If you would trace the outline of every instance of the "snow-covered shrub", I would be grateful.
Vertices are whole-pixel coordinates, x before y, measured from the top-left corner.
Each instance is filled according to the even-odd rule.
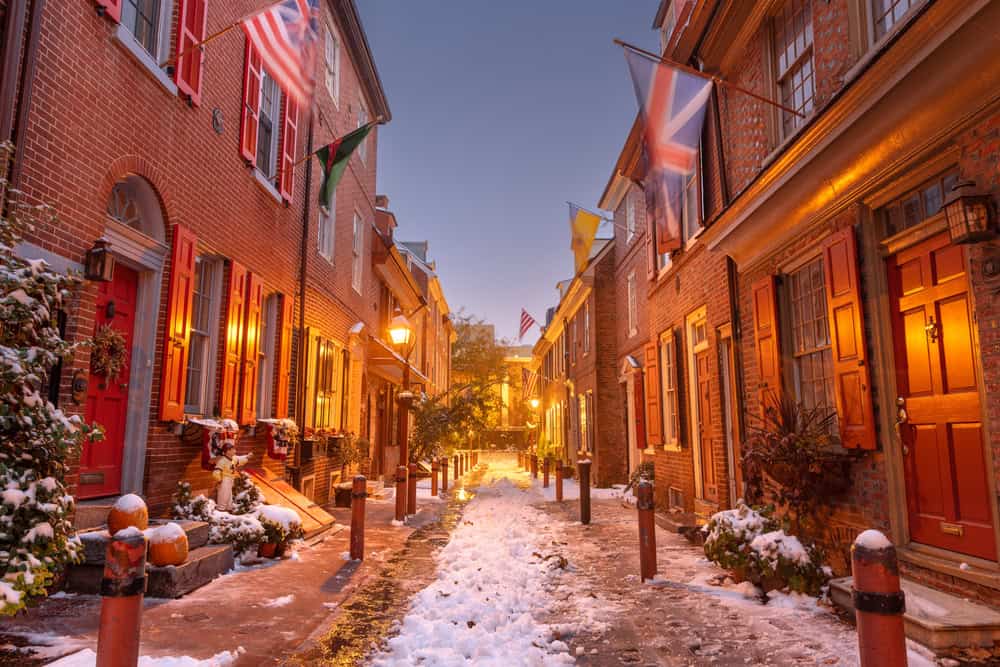
[[[42,595],[67,564],[78,561],[82,544],[74,537],[70,517],[75,503],[64,487],[67,458],[71,457],[86,438],[100,440],[100,431],[84,425],[78,417],[66,415],[45,398],[45,384],[54,365],[61,359],[69,359],[77,346],[62,339],[58,325],[58,313],[80,280],[50,271],[43,260],[25,260],[15,256],[13,248],[20,242],[20,231],[41,218],[49,224],[58,224],[50,207],[26,205],[18,193],[8,191],[6,181],[0,179],[0,206],[6,200],[8,215],[0,218],[0,444],[0,615],[13,615],[35,597]],[[10,144],[0,145],[0,163],[6,164],[11,150]]]
[[[294,510],[274,505],[261,505],[256,512],[265,533],[265,542],[277,544],[281,544],[296,539],[301,539],[304,535],[300,517]]]
[[[234,480],[233,485],[233,496],[232,500],[233,508],[232,514],[238,515],[251,513],[257,509],[262,503],[262,495],[250,476],[246,472],[240,471]]]
[[[706,534],[704,548],[707,558],[733,573],[735,579],[749,581],[765,591],[788,588],[793,591],[818,596],[830,577],[830,569],[822,565],[822,554],[814,545],[803,545],[797,537],[786,533],[767,514],[740,503],[737,508],[716,513],[703,530]]]

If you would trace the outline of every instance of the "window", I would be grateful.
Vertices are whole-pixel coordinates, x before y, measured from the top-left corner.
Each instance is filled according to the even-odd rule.
[[[339,54],[340,48],[339,41],[332,26],[327,26],[325,37],[325,80],[327,89],[332,99],[337,103],[339,95],[339,84],[340,80],[339,73],[340,66],[339,59]]]
[[[215,354],[219,317],[222,276],[221,261],[198,256],[195,267],[195,282],[192,301],[191,330],[186,378],[185,411],[194,414],[206,415],[212,413],[212,389],[215,384]]]
[[[354,216],[353,227],[352,266],[352,285],[355,291],[360,294],[362,290],[363,264],[362,261],[363,253],[364,223],[359,213],[355,212]]]
[[[958,173],[956,169],[951,169],[922,184],[917,188],[883,207],[882,216],[886,223],[888,236],[894,235],[918,224],[939,213],[943,205],[944,198],[958,180]]]
[[[663,436],[665,446],[677,446],[679,442],[678,396],[676,346],[672,330],[661,334],[659,345],[659,360],[661,377]]]
[[[262,419],[272,418],[273,413],[273,392],[276,369],[278,362],[276,342],[278,329],[278,297],[277,293],[272,293],[265,299],[261,321],[261,335],[258,356],[257,418]]]
[[[322,338],[316,338],[315,390],[314,397],[313,426],[317,428],[336,428],[340,427],[341,403],[339,397],[341,381],[342,363],[342,350],[337,344],[330,340]]]
[[[637,311],[636,276],[634,272],[627,276],[627,291],[628,325],[629,337],[635,336],[638,332]]]
[[[368,123],[368,113],[366,108],[362,102],[359,102],[357,114],[357,122],[356,127],[359,128]],[[357,147],[356,151],[362,161],[363,162],[367,161],[367,145],[368,141],[366,137]]]
[[[587,355],[590,349],[590,302],[588,301],[584,305],[583,324],[583,354]]]
[[[131,34],[139,46],[159,62],[170,46],[169,23],[172,13],[171,3],[167,0],[123,0],[121,11],[121,23]]]
[[[781,110],[781,130],[783,138],[789,136],[804,120],[813,109],[814,93],[814,76],[812,50],[813,36],[811,9],[811,0],[787,0],[775,18],[773,26],[773,46],[775,77],[783,105],[799,112],[801,116]]]
[[[682,241],[685,243],[695,237],[701,231],[701,168],[696,168],[693,173],[689,174],[684,185],[682,216]],[[700,164],[700,151],[698,156]]]
[[[636,226],[635,203],[634,199],[630,196],[626,194],[626,242],[630,243],[636,235]]]
[[[278,157],[278,141],[280,118],[281,92],[276,82],[265,69],[261,71],[261,83],[260,110],[257,139],[257,167],[268,180],[274,179],[277,173]]]
[[[319,216],[317,242],[318,253],[327,260],[331,262],[333,261],[335,227],[335,193],[329,209],[323,206],[319,206]]]
[[[791,274],[788,281],[788,294],[792,349],[794,394],[802,404],[809,408],[827,407],[833,410],[835,406],[832,377],[832,357],[828,322],[823,259],[817,258]]]
[[[872,0],[872,14],[875,40],[877,41],[889,32],[892,27],[898,23],[909,13],[910,9],[922,2],[922,0]]]
[[[577,359],[577,340],[578,322],[576,317],[574,317],[569,326],[569,341],[570,357],[571,363],[575,364]]]
[[[579,433],[579,441],[578,446],[581,451],[590,451],[589,443],[590,444],[588,424],[587,394],[580,394],[578,397]]]

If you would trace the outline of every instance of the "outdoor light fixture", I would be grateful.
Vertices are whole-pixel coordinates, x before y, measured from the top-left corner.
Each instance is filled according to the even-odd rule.
[[[94,246],[86,252],[84,277],[88,280],[106,282],[110,282],[113,277],[115,266],[115,258],[110,251],[110,242],[103,238],[99,238],[94,242]]]
[[[993,203],[989,195],[978,190],[974,182],[969,179],[957,182],[945,198],[944,206],[950,237],[953,243],[960,244],[975,243],[993,238],[996,234],[992,224]]]
[[[389,325],[389,335],[392,343],[396,348],[405,349],[411,340],[413,333],[412,325],[404,315],[401,313],[394,316]]]
[[[540,404],[540,402],[538,398],[534,398],[530,399],[530,405],[533,410],[537,410]]]

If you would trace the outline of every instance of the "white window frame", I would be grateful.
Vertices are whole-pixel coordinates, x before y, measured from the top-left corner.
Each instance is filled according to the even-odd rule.
[[[284,93],[276,81],[264,67],[261,71],[259,96],[260,106],[258,117],[257,142],[255,149],[257,171],[274,187],[274,180],[277,176],[280,161],[279,150],[279,136],[283,128],[282,104]],[[265,116],[265,96],[264,91],[269,81],[274,87],[274,94],[272,100],[273,109],[268,109],[266,114],[268,119],[272,121],[273,130],[270,138],[269,155],[270,159],[268,165],[262,165],[260,158],[260,149],[263,138],[262,121]]]
[[[628,338],[635,336],[638,332],[638,314],[637,291],[636,272],[631,272],[627,278],[627,306],[628,328]]]
[[[676,450],[680,448],[679,425],[679,395],[677,363],[677,346],[673,331],[669,329],[661,333],[659,340],[659,363],[661,386],[660,396],[661,404],[661,416],[665,450]]]
[[[686,375],[687,385],[689,429],[688,430],[689,440],[695,453],[693,457],[695,471],[695,490],[697,498],[704,498],[704,493],[702,478],[702,468],[701,453],[703,445],[700,440],[700,423],[698,381],[697,368],[695,360],[696,355],[709,347],[707,336],[707,306],[701,306],[685,317],[686,361],[689,371]],[[696,333],[701,328],[705,333],[705,337],[698,341]]]
[[[807,64],[811,71],[811,94],[800,110],[802,117],[779,109],[778,136],[784,139],[796,133],[815,109],[816,95],[816,65],[814,55],[813,0],[786,0],[772,21],[770,44],[774,82],[778,100],[787,106],[795,108],[794,100],[786,101],[782,85],[805,68]],[[778,45],[778,24],[782,22],[787,7],[794,3],[800,3],[809,10],[809,21],[803,23],[803,32],[795,34],[790,42],[786,42],[782,45]],[[801,39],[802,44],[801,49],[797,46]],[[793,58],[787,59],[790,51]]]
[[[591,341],[590,328],[590,304],[589,300],[584,305],[584,311],[583,316],[584,320],[583,327],[583,355],[585,356],[589,354]]]
[[[790,367],[792,384],[796,397],[808,408],[820,407],[836,413],[836,399],[833,372],[832,341],[830,331],[826,288],[825,259],[820,255],[812,256],[788,272],[784,281],[783,300],[787,305],[779,311],[787,314],[782,317],[781,330],[787,331],[785,342],[789,351]],[[817,264],[819,276],[820,288],[814,291],[823,299],[822,307],[818,309],[817,317],[808,324],[813,331],[822,331],[827,337],[825,343],[817,344],[805,349],[799,349],[798,331],[807,325],[797,319],[802,313],[795,303],[797,295],[793,292],[799,284],[801,274]],[[826,400],[821,404],[817,402],[815,392],[810,390],[807,395],[803,389],[802,366],[805,358],[816,359],[822,358],[829,374],[826,378]],[[823,320],[823,325],[819,326],[819,320]]]
[[[336,105],[339,106],[340,72],[340,40],[339,35],[335,29],[331,24],[327,24],[324,43],[325,83],[331,98]]]
[[[892,13],[893,22],[879,35],[878,16],[883,11],[875,6],[885,0],[864,0],[868,3],[866,8],[868,12],[867,23],[872,44],[877,44],[885,40],[894,33],[899,26],[904,24],[910,16],[911,17],[915,10],[924,4],[926,0],[895,0]],[[901,13],[897,14],[896,8],[905,5]]]
[[[353,224],[352,263],[352,287],[358,294],[362,294],[363,282],[363,270],[364,226],[364,222],[360,213],[355,210]]]
[[[262,306],[261,321],[261,338],[258,354],[258,362],[257,415],[258,419],[268,419],[273,416],[274,384],[277,362],[276,354],[277,350],[277,344],[278,304],[279,296],[275,291],[267,295]]]
[[[199,271],[204,271],[206,267],[211,267],[212,273],[207,291],[207,296],[209,300],[207,329],[205,334],[195,333],[193,320],[190,345],[194,346],[195,335],[199,338],[200,343],[204,348],[203,355],[204,365],[201,371],[201,379],[194,392],[190,391],[189,374],[192,355],[189,346],[188,365],[185,369],[185,413],[204,416],[212,414],[216,373],[218,362],[219,328],[220,324],[223,281],[223,260],[215,256],[197,256],[195,279],[197,284]],[[192,307],[192,319],[197,315]]]
[[[157,14],[154,25],[154,42],[152,50],[147,49],[146,45],[141,43],[135,33],[134,19],[130,26],[129,19],[132,13],[132,6],[142,0],[122,0],[120,25],[135,47],[155,60],[159,70],[159,63],[166,61],[169,55],[173,34],[173,0],[153,0],[157,7]]]
[[[626,243],[630,244],[636,235],[636,223],[635,200],[630,194],[626,194]]]
[[[336,198],[335,193],[329,209],[323,205],[319,207],[318,219],[317,250],[318,254],[329,262],[333,264],[335,245],[335,222]]]
[[[359,101],[358,106],[356,127],[359,128],[368,123],[368,111],[363,101]],[[363,164],[366,163],[368,158],[367,151],[368,137],[367,137],[356,147],[356,152]]]

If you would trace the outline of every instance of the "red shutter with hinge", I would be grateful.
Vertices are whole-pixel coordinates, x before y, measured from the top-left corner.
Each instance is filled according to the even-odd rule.
[[[235,261],[231,262],[225,334],[225,340],[222,371],[222,380],[220,385],[219,416],[225,419],[238,419],[241,357],[243,338],[243,327],[247,289],[247,270]]]
[[[244,320],[244,334],[241,379],[242,387],[239,398],[239,423],[244,425],[256,422],[260,340],[263,303],[263,281],[258,275],[248,272],[247,283],[246,304]]]
[[[164,421],[183,421],[194,288],[197,238],[190,230],[175,224],[173,230],[170,277],[168,293],[163,362],[160,392],[160,419]]]
[[[122,0],[95,0],[95,4],[99,12],[103,10],[104,16],[116,23],[120,23]]]
[[[274,414],[277,419],[288,417],[289,390],[291,366],[292,338],[294,327],[294,301],[291,296],[283,295],[281,301],[281,318],[278,328],[280,338],[277,344],[278,354],[276,402]]]
[[[663,444],[663,431],[661,425],[661,420],[658,351],[656,343],[645,345],[645,399],[646,421],[646,441],[647,447],[655,447]]]
[[[202,70],[204,53],[202,48],[191,48],[205,39],[207,20],[207,0],[182,0],[179,6],[176,39],[177,46],[174,79],[179,91],[189,96],[194,106],[201,103]]]
[[[291,201],[294,187],[294,170],[296,158],[298,105],[289,95],[285,94],[283,128],[279,155],[281,156],[280,169],[279,191],[284,200]]]
[[[254,48],[249,40],[247,40],[245,54],[245,65],[240,134],[240,145],[241,155],[252,165],[256,166],[256,157],[257,139],[260,105],[260,92],[262,73],[262,63],[260,55]]]
[[[858,274],[855,236],[853,226],[829,236],[823,245],[823,253],[833,367],[833,378],[842,444],[845,448],[875,449],[876,445],[873,411],[865,353],[864,325]]]
[[[758,398],[760,405],[773,404],[780,400],[782,390],[778,316],[776,297],[776,278],[772,274],[755,283],[752,288],[754,323],[754,334],[758,373]]]

